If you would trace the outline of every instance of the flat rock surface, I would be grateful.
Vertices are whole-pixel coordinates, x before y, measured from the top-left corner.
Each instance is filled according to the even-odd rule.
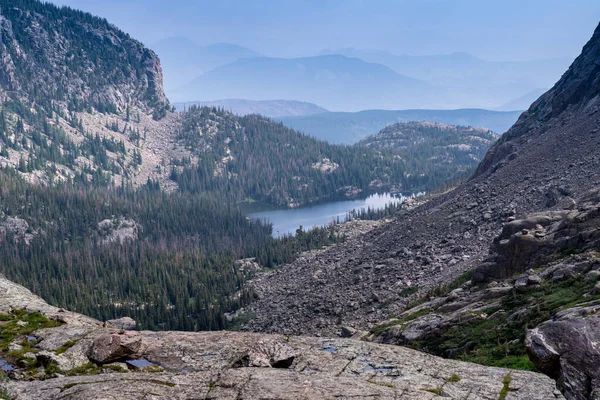
[[[142,398],[163,399],[320,399],[348,398],[415,399],[453,398],[458,399],[497,399],[507,374],[511,375],[509,399],[546,399],[563,398],[556,391],[554,382],[544,375],[528,372],[514,371],[443,359],[405,348],[344,339],[330,339],[228,332],[187,333],[183,332],[144,332],[136,333],[128,332],[123,335],[136,335],[141,341],[140,351],[130,356],[145,359],[167,371],[162,373],[147,373],[135,372],[89,376],[64,377],[32,382],[12,381],[4,385],[6,391],[14,400],[29,399],[138,399]],[[235,368],[235,361],[249,351],[264,351],[284,345],[295,356],[288,368],[258,367]],[[113,330],[100,329],[91,335],[107,334]],[[461,378],[458,382],[452,381],[451,376]]]
[[[350,339],[333,339],[236,332],[137,332],[103,327],[99,322],[78,314],[54,308],[22,287],[0,277],[0,309],[4,312],[27,304],[51,318],[66,316],[64,325],[32,333],[37,339],[38,358],[53,359],[64,371],[44,380],[0,380],[0,392],[15,400],[174,399],[389,399],[433,399],[437,398],[470,399],[496,399],[505,386],[503,382],[508,374],[512,377],[507,399],[546,399],[562,398],[553,380],[539,373],[515,371],[444,359],[398,346],[379,344]],[[145,372],[144,368],[130,368],[128,372],[116,373],[101,366],[105,364],[120,365],[133,364],[152,366],[153,373]],[[96,375],[80,376],[73,370],[65,377],[66,369],[89,365],[96,360]],[[54,352],[68,340],[73,344],[61,355]]]

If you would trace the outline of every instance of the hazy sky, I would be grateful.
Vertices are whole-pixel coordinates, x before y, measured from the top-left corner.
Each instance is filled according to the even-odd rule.
[[[287,57],[313,55],[324,49],[351,47],[384,49],[395,53],[434,54],[465,51],[490,60],[521,60],[556,57],[575,57],[592,34],[600,19],[600,0],[167,0],[54,0],[55,3],[85,10],[104,17],[148,45],[169,36],[185,36],[201,44],[224,42],[239,44],[253,49],[266,55]]]

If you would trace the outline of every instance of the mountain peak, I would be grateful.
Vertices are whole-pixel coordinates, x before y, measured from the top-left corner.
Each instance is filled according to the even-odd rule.
[[[493,170],[494,166],[505,162],[510,155],[518,151],[521,142],[532,135],[539,127],[542,131],[552,126],[548,121],[561,116],[568,111],[576,113],[581,110],[596,105],[600,91],[600,65],[598,61],[600,57],[600,24],[596,29],[592,37],[584,47],[581,54],[553,87],[532,104],[528,110],[522,114],[517,122],[490,150],[476,172],[475,177],[482,175]]]
[[[124,112],[128,104],[149,112],[164,109],[168,104],[162,85],[162,68],[156,54],[103,19],[66,7],[60,8],[48,3],[20,0],[0,0],[0,35],[2,39],[0,51],[3,56],[0,66],[0,82],[11,98],[42,106],[48,111],[62,103],[62,107],[72,109],[93,108],[99,110],[112,109]]]

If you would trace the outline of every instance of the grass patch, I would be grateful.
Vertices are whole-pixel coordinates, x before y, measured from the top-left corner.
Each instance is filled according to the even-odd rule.
[[[62,371],[56,363],[52,362],[51,362],[44,366],[44,368],[46,377],[51,377],[56,374],[62,373]]]
[[[462,274],[451,282],[444,285],[440,285],[435,288],[431,290],[428,296],[433,296],[438,297],[443,296],[454,290],[459,288],[469,281],[473,279],[474,275],[474,270],[469,270]]]
[[[454,374],[447,379],[446,378],[446,382],[451,382],[453,383],[460,382],[461,378],[458,375]]]
[[[431,335],[408,346],[439,356],[456,358],[462,360],[490,366],[522,370],[536,371],[535,365],[530,361],[526,353],[524,343],[526,331],[550,319],[558,312],[585,302],[597,300],[600,296],[584,298],[583,295],[590,292],[596,282],[586,282],[582,277],[558,282],[545,282],[536,287],[517,288],[510,294],[504,297],[498,307],[485,311],[490,315],[500,308],[510,315],[520,310],[527,310],[521,317],[507,323],[506,316],[483,319],[473,319],[458,323],[439,335]]]
[[[411,287],[404,288],[399,294],[400,297],[405,298],[415,293],[419,290],[419,287],[417,286],[409,286]]]
[[[443,392],[443,389],[441,387],[437,388],[423,389],[425,391],[435,394],[439,396],[441,396]]]
[[[74,346],[77,342],[78,341],[67,341],[67,342],[57,349],[56,348],[55,354],[59,355],[64,353],[70,348]]]
[[[40,313],[38,312],[30,312],[23,310],[15,310],[9,314],[0,314],[0,321],[4,322],[0,327],[0,352],[7,352],[9,344],[21,336],[27,336],[40,329],[57,327],[63,324],[49,319]]]
[[[118,373],[127,373],[130,371],[118,365],[105,365],[101,367],[103,368],[101,369],[108,370]]]
[[[396,319],[386,323],[378,325],[374,327],[370,330],[370,334],[375,338],[379,336],[387,329],[394,326],[405,324],[411,321],[416,319],[421,316],[428,314],[428,313],[432,311],[428,308],[424,308],[420,310],[410,314],[404,317]]]
[[[510,374],[508,374],[504,377],[503,382],[503,387],[499,395],[498,400],[505,400],[508,395],[508,393],[513,390],[511,389],[510,388],[510,383],[512,382],[512,378]]]
[[[70,370],[65,373],[68,376],[86,376],[95,375],[101,372],[101,368],[90,362],[87,363],[71,370]]]

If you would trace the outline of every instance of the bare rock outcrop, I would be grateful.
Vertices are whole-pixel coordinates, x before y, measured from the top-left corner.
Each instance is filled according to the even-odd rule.
[[[491,249],[492,256],[479,266],[475,271],[474,281],[479,282],[488,282],[495,279],[506,279],[517,273],[521,273],[530,268],[535,267],[560,253],[577,251],[582,252],[600,247],[600,192],[598,188],[586,194],[571,210],[550,211],[531,215],[524,219],[510,222],[505,225],[500,235],[495,239]]]
[[[150,396],[154,399],[254,399],[275,398],[284,400],[353,398],[360,399],[433,399],[441,397],[456,399],[496,399],[502,391],[509,391],[510,398],[541,400],[562,398],[551,379],[539,373],[492,368],[458,361],[444,359],[401,347],[366,342],[350,339],[334,339],[233,332],[137,332],[106,328],[82,316],[75,318],[75,314],[63,325],[34,332],[37,362],[47,367],[45,379],[26,378],[19,366],[9,374],[14,379],[0,381],[0,393],[13,400],[56,399],[88,400],[93,399],[138,399]],[[10,307],[21,306],[25,300],[51,319],[62,313],[21,287],[0,278],[2,288],[9,288],[0,299],[0,310],[7,313]]]
[[[600,339],[600,305],[589,305],[566,310],[557,314],[553,320],[547,321],[528,331],[525,344],[530,355],[538,369],[557,380],[560,388],[566,398],[577,400],[595,399],[600,397],[600,350],[598,346]]]

